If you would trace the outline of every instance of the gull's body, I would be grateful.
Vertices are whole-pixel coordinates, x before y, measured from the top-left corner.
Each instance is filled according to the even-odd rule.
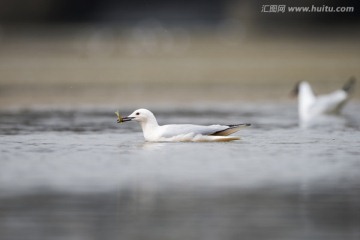
[[[128,121],[135,120],[139,122],[142,128],[143,134],[146,141],[227,141],[238,140],[239,137],[227,136],[238,131],[244,126],[248,126],[251,124],[223,125],[213,125],[205,126],[201,125],[185,124],[179,124],[159,125],[153,113],[146,109],[138,109],[131,114],[127,117],[123,118],[123,121]]]
[[[298,94],[298,111],[299,117],[301,121],[308,121],[323,115],[335,115],[339,114],[341,110],[349,99],[355,83],[355,79],[351,78],[344,86],[343,88],[335,91],[329,94],[317,96],[316,97],[309,83],[305,81],[298,83],[294,91]]]

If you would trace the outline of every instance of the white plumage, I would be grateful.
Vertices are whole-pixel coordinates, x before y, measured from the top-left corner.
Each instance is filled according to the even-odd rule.
[[[146,141],[198,141],[196,142],[205,141],[229,141],[241,139],[239,137],[227,136],[238,131],[243,127],[250,126],[250,124],[222,125],[211,125],[207,126],[190,124],[179,124],[159,125],[153,113],[146,109],[138,109],[128,116],[122,119],[123,122],[134,120],[139,122],[142,128],[143,134]]]
[[[335,115],[339,114],[341,110],[349,99],[354,87],[356,81],[353,76],[342,88],[331,93],[324,95],[315,96],[315,95],[309,83],[304,81],[297,84],[294,91],[298,96],[298,111],[299,117],[301,121],[308,121],[320,116],[325,115]]]

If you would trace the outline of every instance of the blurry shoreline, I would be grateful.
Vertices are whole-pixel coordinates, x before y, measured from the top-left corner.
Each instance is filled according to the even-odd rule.
[[[144,84],[125,84],[122,86],[106,86],[93,84],[89,86],[76,86],[66,87],[62,85],[56,86],[48,86],[40,85],[35,88],[30,87],[25,90],[14,87],[7,90],[1,97],[0,109],[16,108],[18,107],[29,108],[38,106],[59,107],[103,106],[117,106],[122,107],[138,105],[141,106],[172,104],[179,106],[193,105],[197,103],[216,102],[220,103],[233,102],[272,102],[297,101],[288,96],[290,90],[285,87],[279,86],[275,86],[265,89],[243,84],[212,84],[200,85]]]
[[[341,88],[351,75],[360,78],[360,47],[357,38],[305,39],[244,37],[243,33],[205,32],[198,33],[182,31],[181,29],[167,29],[156,26],[147,30],[137,29],[125,34],[117,34],[106,29],[89,30],[80,34],[71,33],[56,35],[26,34],[26,32],[3,35],[0,41],[0,108],[46,106],[82,106],[113,105],[120,106],[156,104],[160,103],[189,104],[198,102],[277,101],[296,101],[289,98],[289,93],[297,81],[306,80],[310,82],[317,94],[325,93]],[[360,100],[360,91],[356,88],[353,99]]]

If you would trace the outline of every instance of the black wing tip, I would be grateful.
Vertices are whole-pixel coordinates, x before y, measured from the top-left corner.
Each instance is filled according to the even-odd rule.
[[[229,127],[223,130],[218,131],[211,134],[209,135],[216,136],[227,136],[232,134],[240,130],[241,127],[245,127],[250,126],[252,125],[249,123],[243,123],[242,124],[238,124],[228,125],[225,126]]]
[[[251,124],[249,123],[241,123],[243,124],[238,124],[228,125],[229,128],[234,128],[244,126],[249,127],[247,126],[251,126]]]
[[[347,92],[349,92],[353,90],[356,82],[356,78],[353,76],[349,78],[349,79],[344,85],[342,89]]]

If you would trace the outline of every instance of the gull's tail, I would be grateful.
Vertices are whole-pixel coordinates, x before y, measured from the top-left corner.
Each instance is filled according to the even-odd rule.
[[[213,136],[227,136],[232,134],[238,131],[242,128],[247,127],[252,125],[248,123],[243,123],[245,124],[228,125],[228,128],[224,130],[219,131],[212,134],[210,135]]]
[[[348,93],[354,92],[353,91],[355,86],[356,80],[357,79],[353,76],[354,77],[350,77],[350,78],[344,85],[342,89]]]

